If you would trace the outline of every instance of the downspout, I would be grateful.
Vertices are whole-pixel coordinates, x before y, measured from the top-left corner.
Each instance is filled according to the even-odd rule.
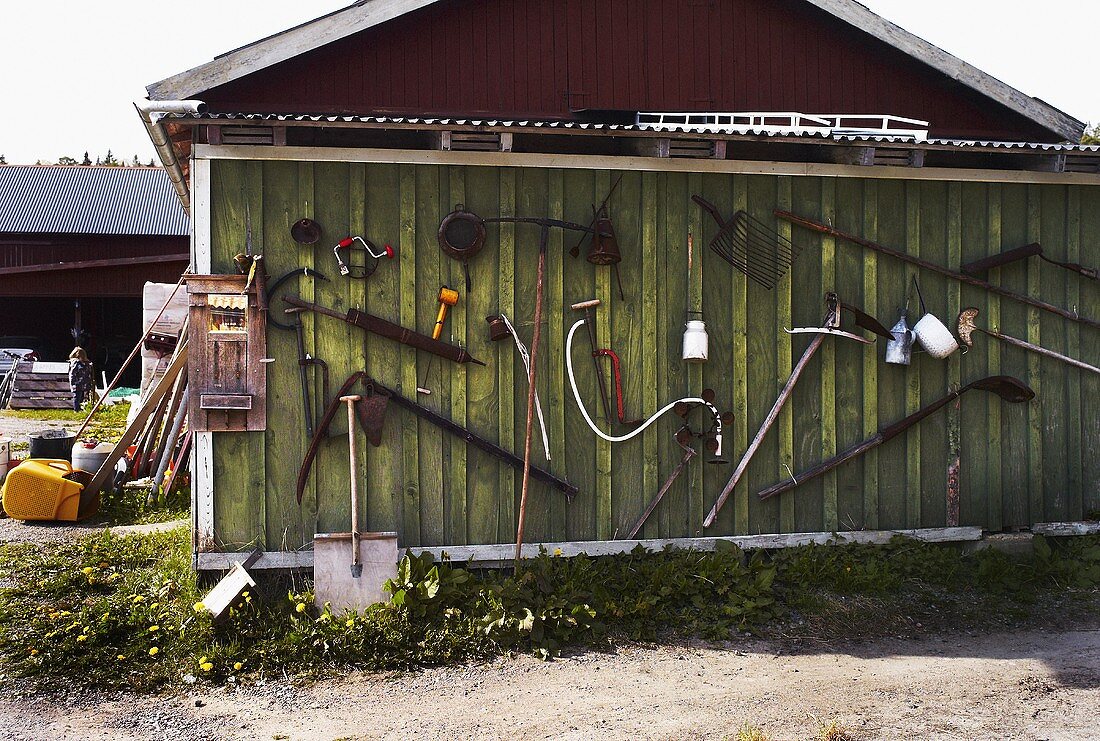
[[[134,102],[135,107],[141,117],[148,134],[186,212],[190,215],[190,194],[186,178],[166,130],[160,121],[167,114],[197,114],[205,110],[205,104],[198,100],[139,100]]]

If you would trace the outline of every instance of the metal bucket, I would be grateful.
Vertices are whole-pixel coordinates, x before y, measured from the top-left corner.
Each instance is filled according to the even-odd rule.
[[[50,459],[72,461],[72,447],[75,440],[75,433],[62,429],[48,429],[35,432],[29,434],[29,451],[28,458],[37,459]]]

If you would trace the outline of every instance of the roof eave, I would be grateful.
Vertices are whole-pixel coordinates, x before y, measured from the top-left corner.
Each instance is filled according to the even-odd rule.
[[[1046,103],[1024,93],[882,17],[854,0],[805,0],[820,9],[891,46],[962,84],[1018,113],[1055,134],[1073,142],[1079,142],[1085,128],[1085,123]]]

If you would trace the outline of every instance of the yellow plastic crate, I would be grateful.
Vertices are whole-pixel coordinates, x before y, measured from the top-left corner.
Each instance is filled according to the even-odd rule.
[[[75,521],[94,514],[99,508],[99,493],[85,492],[85,486],[90,480],[90,476],[84,472],[74,469],[68,461],[61,459],[28,459],[9,471],[2,490],[2,502],[4,511],[13,519],[26,520],[54,520]]]

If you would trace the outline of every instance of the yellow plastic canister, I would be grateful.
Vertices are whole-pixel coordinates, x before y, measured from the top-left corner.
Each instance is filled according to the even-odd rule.
[[[75,472],[70,462],[63,459],[28,459],[10,471],[4,483],[2,497],[4,511],[13,519],[28,520],[57,520],[76,521],[82,513],[79,512],[84,484],[65,478]]]

